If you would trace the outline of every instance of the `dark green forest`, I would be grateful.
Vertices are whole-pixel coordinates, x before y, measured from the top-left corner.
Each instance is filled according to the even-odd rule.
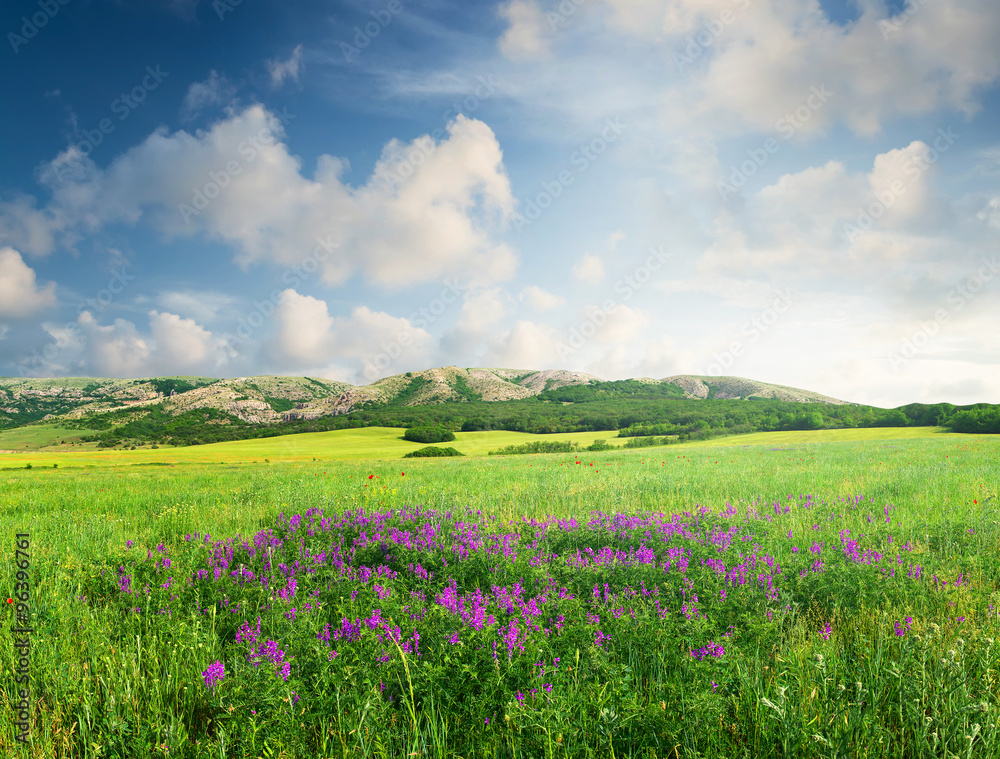
[[[388,404],[369,403],[344,415],[266,425],[246,424],[233,415],[211,409],[199,409],[172,416],[155,407],[128,409],[92,415],[66,425],[96,431],[83,439],[107,447],[153,444],[187,445],[370,426],[413,428],[439,427],[451,431],[507,430],[540,434],[619,430],[619,437],[658,437],[683,441],[764,431],[873,427],[944,426],[963,433],[1000,433],[1000,407],[987,404],[960,407],[949,404],[910,404],[893,410],[853,404],[799,403],[757,398],[745,400],[690,400],[677,396],[681,391],[673,385],[655,385],[634,381],[600,382],[545,391],[537,396],[521,400],[482,402],[473,393],[463,394],[471,400],[423,406],[402,405],[419,387],[416,377],[410,392]]]

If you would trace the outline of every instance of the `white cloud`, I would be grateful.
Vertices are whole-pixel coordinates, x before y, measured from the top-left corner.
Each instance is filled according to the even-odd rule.
[[[489,341],[488,349],[479,364],[486,367],[520,369],[564,369],[563,360],[556,354],[559,341],[556,331],[551,326],[525,321],[518,321],[513,328],[498,334]]]
[[[152,309],[149,313],[151,335],[155,343],[155,360],[157,365],[168,369],[171,374],[183,374],[189,371],[202,369],[222,356],[219,343],[213,337],[211,333],[199,325],[192,319],[183,318],[175,314],[158,312]]]
[[[303,46],[300,44],[294,50],[291,57],[287,60],[273,59],[267,61],[266,65],[270,74],[273,87],[278,88],[288,79],[298,82],[299,75],[301,68],[301,62]]]
[[[507,292],[500,287],[481,291],[467,290],[457,323],[442,336],[440,343],[442,358],[465,362],[480,347],[487,335],[494,331],[499,323],[508,312],[508,304],[511,299]]]
[[[41,257],[49,254],[55,249],[57,236],[62,232],[63,223],[56,215],[46,210],[37,209],[33,198],[21,196],[11,201],[0,202],[0,240],[29,255]]]
[[[1000,197],[993,197],[977,215],[980,220],[985,221],[991,227],[1000,231]]]
[[[91,165],[84,179],[52,183],[53,201],[45,213],[59,218],[63,227],[93,231],[110,222],[133,224],[145,218],[168,237],[202,234],[236,248],[236,260],[245,267],[263,261],[291,267],[311,257],[323,259],[320,275],[326,284],[341,284],[356,271],[386,289],[400,289],[452,275],[465,277],[476,287],[511,278],[518,262],[512,249],[492,239],[500,224],[510,218],[514,204],[497,140],[487,124],[461,115],[447,125],[448,136],[439,142],[426,135],[406,145],[394,140],[387,145],[368,183],[354,188],[340,181],[347,162],[328,155],[321,156],[312,179],[302,175],[301,165],[282,142],[283,128],[278,118],[258,104],[217,123],[208,131],[169,133],[163,128],[119,157],[103,172]],[[321,255],[319,240],[337,252]]]
[[[613,313],[605,313],[606,320],[602,325],[598,325],[595,338],[598,342],[626,346],[640,339],[642,331],[649,323],[649,318],[644,314],[623,304],[618,304],[615,308]],[[581,320],[594,320],[593,316],[588,316],[588,312],[595,313],[588,308],[581,312]]]
[[[878,23],[886,18],[885,3],[865,0],[859,18],[845,24],[831,19],[817,0],[610,0],[578,8],[590,21],[557,30],[563,45],[552,47],[553,29],[537,2],[518,0],[500,7],[509,25],[500,40],[500,50],[510,60],[552,58],[554,63],[517,82],[516,97],[549,129],[558,113],[562,132],[610,115],[630,115],[630,140],[644,133],[665,156],[670,143],[707,132],[714,138],[745,134],[746,130],[799,138],[822,134],[838,123],[863,136],[877,135],[891,121],[950,110],[970,116],[979,109],[981,96],[1000,77],[1000,14],[993,0],[924,3],[898,30],[884,35]],[[813,96],[814,89],[831,93],[820,102]],[[652,109],[636,108],[636,103],[653,103]]]
[[[83,339],[82,343],[84,367],[95,376],[110,377],[133,377],[152,376],[149,371],[150,347],[146,339],[141,336],[133,323],[123,319],[116,319],[112,325],[100,326],[89,311],[82,311],[77,320]]]
[[[508,313],[507,304],[509,298],[501,288],[493,288],[479,293],[471,292],[466,294],[459,320],[459,326],[463,329],[478,333],[485,332],[494,327]]]
[[[660,379],[679,373],[685,364],[685,353],[681,351],[676,340],[667,336],[662,336],[649,342],[642,360],[638,366],[634,375]]]
[[[283,360],[299,366],[324,363],[334,357],[335,353],[333,349],[334,337],[332,330],[334,323],[325,301],[302,295],[291,289],[281,292],[274,316],[278,326],[273,346],[275,354]]]
[[[232,369],[238,356],[235,350],[196,322],[171,313],[152,310],[148,312],[148,329],[145,333],[129,320],[116,317],[111,324],[101,325],[91,311],[83,310],[74,322],[61,325],[49,323],[41,324],[50,339],[47,344],[34,351],[33,357],[20,360],[21,369],[27,376],[58,376],[141,377],[186,374],[202,374],[215,377]]]
[[[596,284],[600,282],[604,279],[605,273],[603,262],[598,256],[588,254],[583,256],[578,263],[572,267],[572,274],[575,280],[592,284]]]
[[[684,98],[669,100],[674,118],[685,114],[690,121],[726,117],[757,130],[773,131],[778,120],[804,104],[811,87],[826,87],[834,95],[800,127],[803,133],[815,132],[837,117],[859,134],[876,135],[888,118],[926,114],[942,108],[954,108],[970,114],[977,109],[976,95],[1000,75],[1000,51],[994,43],[1000,28],[1000,17],[990,0],[964,2],[960,13],[948,2],[925,4],[898,31],[885,35],[878,25],[885,15],[882,3],[866,3],[858,20],[843,27],[829,20],[818,3],[808,0],[738,0],[734,3],[685,0],[661,6],[663,25],[631,28],[630,33],[661,38],[681,55],[690,45],[689,36],[701,34],[729,7],[733,21],[720,24],[720,33],[694,57]]]
[[[350,364],[352,368],[326,367],[341,379],[346,378],[345,372],[351,372],[354,384],[416,368],[426,368],[433,350],[433,340],[425,330],[414,327],[406,318],[399,318],[361,306],[354,309],[349,317],[331,317],[326,301],[299,294],[293,288],[281,292],[273,317],[277,325],[275,335],[267,344],[267,352],[276,360],[289,367],[324,367],[334,361]]]
[[[872,172],[867,176],[874,198],[883,200],[885,211],[881,223],[904,222],[925,217],[930,209],[930,194],[927,174],[936,167],[928,161],[931,148],[921,141],[914,141],[905,148],[891,150],[886,153],[876,156]]]
[[[557,308],[566,304],[566,299],[548,292],[534,285],[524,287],[519,297],[522,302],[525,301],[533,308],[539,311],[543,311]]]
[[[721,305],[737,308],[760,309],[769,307],[775,298],[775,286],[766,281],[742,279],[722,276],[709,276],[682,279],[664,280],[652,284],[653,288],[668,294],[685,293],[702,293],[714,296],[721,300]]]
[[[917,140],[904,147],[874,156],[870,173],[850,172],[839,160],[786,175],[745,198],[745,208],[738,215],[722,209],[715,218],[715,239],[698,262],[698,271],[703,277],[744,278],[773,282],[781,288],[797,281],[827,279],[826,285],[851,282],[866,287],[899,287],[899,277],[918,263],[973,261],[990,246],[984,232],[959,224],[949,199],[935,195],[933,152],[927,144]]]
[[[0,252],[0,318],[19,318],[28,316],[42,309],[56,305],[56,284],[52,281],[40,289],[37,284],[35,271],[25,263],[19,252],[9,247],[1,247]]]
[[[536,0],[510,0],[499,8],[499,13],[507,21],[508,25],[500,40],[500,49],[506,57],[516,60],[527,60],[547,57],[549,53],[549,40],[551,28]]]
[[[228,310],[232,311],[237,301],[234,297],[224,293],[205,290],[201,291],[191,290],[183,291],[169,291],[161,293],[156,299],[160,306],[173,312],[193,318],[197,322],[203,323],[213,321],[221,311]]]
[[[221,75],[216,70],[211,70],[208,79],[190,85],[182,106],[182,114],[185,119],[192,119],[207,107],[227,104],[235,97],[236,89],[228,81],[225,76]]]

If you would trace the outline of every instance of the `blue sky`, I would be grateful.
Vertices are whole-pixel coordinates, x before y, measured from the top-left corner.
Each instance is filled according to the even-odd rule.
[[[508,0],[497,3],[394,2],[17,0],[0,11],[0,136],[0,376],[308,375],[364,384],[384,376],[444,365],[585,371],[606,379],[684,374],[744,376],[886,407],[911,402],[1000,402],[1000,90],[1000,7],[992,0],[902,2],[785,0]]]

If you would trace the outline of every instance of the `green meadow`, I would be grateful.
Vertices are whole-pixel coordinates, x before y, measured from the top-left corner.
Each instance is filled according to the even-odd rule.
[[[401,441],[402,430],[370,428],[182,448],[126,451],[32,451],[0,455],[0,583],[5,597],[17,595],[16,534],[29,534],[27,581],[32,628],[28,743],[19,741],[14,635],[0,641],[0,755],[22,757],[984,757],[996,755],[1000,706],[1000,522],[996,516],[1000,446],[997,436],[952,435],[930,428],[767,433],[628,451],[496,457],[486,451],[539,438],[510,432],[457,433],[453,445],[468,458],[400,460],[420,444]],[[588,444],[612,432],[544,436]],[[14,605],[3,604],[4,630],[14,625]]]
[[[99,449],[94,443],[82,444],[80,450],[64,446],[53,449],[39,449],[42,440],[61,440],[57,430],[39,426],[38,431],[30,427],[0,433],[0,449],[13,452],[0,454],[0,467],[23,466],[30,463],[34,466],[64,466],[166,463],[226,463],[276,461],[396,459],[425,445],[402,439],[404,430],[399,428],[373,427],[281,436],[184,447],[139,448],[135,450]],[[457,432],[455,441],[447,443],[467,456],[485,456],[488,451],[540,439],[539,435],[499,430],[484,432]],[[618,441],[623,445],[627,440],[616,438],[617,430],[544,435],[546,441],[575,441],[586,447],[597,439]],[[20,430],[34,430],[30,434]]]
[[[31,466],[109,466],[131,464],[227,463],[328,460],[373,460],[398,458],[424,445],[404,440],[400,428],[373,427],[301,434],[183,447],[138,448],[134,450],[100,449],[93,442],[59,446],[60,441],[76,440],[83,433],[47,425],[32,425],[0,432],[0,459],[0,468]],[[946,432],[941,428],[920,427],[916,428],[870,428],[760,433],[713,439],[689,444],[693,446],[719,446],[906,439],[968,439],[965,435]],[[469,457],[485,456],[489,451],[539,440],[578,443],[584,447],[599,439],[621,447],[630,439],[617,437],[617,431],[603,431],[539,435],[498,430],[479,432],[455,432],[456,440],[447,444]]]
[[[33,450],[47,447],[56,446],[60,450],[72,450],[68,443],[75,443],[88,432],[61,427],[51,424],[34,424],[0,431],[0,450]],[[92,447],[97,448],[95,443],[78,443],[79,446]]]

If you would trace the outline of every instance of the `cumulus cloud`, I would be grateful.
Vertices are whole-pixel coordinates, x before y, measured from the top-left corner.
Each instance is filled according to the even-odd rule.
[[[394,140],[386,146],[369,182],[356,188],[341,181],[347,162],[323,154],[311,179],[303,174],[300,162],[283,143],[284,129],[279,117],[256,104],[215,124],[207,131],[169,133],[163,128],[119,157],[104,171],[88,163],[86,176],[58,183],[44,172],[54,197],[39,225],[50,230],[58,218],[60,228],[96,230],[110,223],[135,224],[144,218],[169,237],[201,235],[232,245],[240,265],[268,262],[292,268],[308,259],[321,260],[320,275],[325,284],[341,284],[356,271],[385,289],[399,289],[451,275],[467,277],[471,284],[484,286],[512,277],[518,261],[513,250],[493,237],[512,215],[514,203],[497,139],[485,123],[460,115],[447,125],[447,135],[439,141],[425,135],[406,145]],[[12,224],[5,214],[0,224]]]
[[[133,323],[123,319],[115,319],[113,324],[101,326],[89,311],[82,311],[77,320],[82,339],[83,365],[96,376],[107,377],[133,377],[150,376],[148,369],[150,354],[150,345],[140,334]]]
[[[508,313],[507,302],[509,298],[501,288],[493,288],[480,292],[468,292],[465,297],[459,320],[458,326],[465,330],[479,334],[491,330]]]
[[[1000,15],[993,0],[921,3],[918,12],[899,18],[891,29],[881,22],[891,21],[886,3],[864,0],[859,17],[846,23],[831,18],[817,0],[606,0],[598,5],[581,4],[578,12],[600,10],[600,23],[575,24],[572,29],[556,27],[567,43],[554,50],[552,25],[536,1],[516,0],[501,7],[508,25],[500,41],[501,52],[509,59],[555,59],[557,64],[533,73],[532,81],[521,84],[518,94],[549,125],[555,110],[575,126],[609,115],[631,113],[630,140],[638,136],[640,127],[671,161],[667,143],[708,131],[714,138],[756,132],[808,138],[840,124],[865,137],[879,134],[888,122],[949,109],[970,116],[979,109],[981,96],[1000,77]],[[634,104],[639,102],[654,104],[655,119]],[[818,102],[814,89],[830,94]]]
[[[549,54],[549,40],[551,28],[536,0],[511,0],[499,8],[499,13],[509,25],[500,38],[500,51],[510,59],[521,60],[543,58]]]
[[[195,374],[217,376],[231,367],[238,354],[222,339],[218,338],[195,321],[168,312],[148,311],[148,325],[143,331],[128,319],[116,318],[109,324],[101,324],[90,310],[82,310],[74,322],[63,324],[41,323],[49,338],[47,344],[33,351],[31,356],[20,361],[20,369],[27,376],[44,376],[148,377],[160,375]]]
[[[272,87],[278,88],[288,79],[298,82],[299,75],[301,68],[301,62],[303,46],[300,44],[294,50],[290,58],[284,61],[277,59],[268,60],[266,63],[267,68],[271,77]]]
[[[485,290],[467,290],[457,323],[442,336],[439,343],[442,356],[452,357],[454,361],[467,362],[469,356],[473,354],[508,312],[509,295],[501,288],[492,288]]]
[[[0,201],[0,239],[28,255],[39,257],[48,255],[55,249],[57,237],[61,234],[64,224],[57,214],[51,211],[37,209],[35,199],[25,196],[20,196],[10,201]]]
[[[834,94],[799,127],[803,133],[817,131],[837,117],[859,134],[875,135],[888,118],[930,113],[942,107],[975,113],[979,93],[1000,75],[1000,51],[994,43],[1000,29],[1000,17],[990,0],[971,0],[957,13],[953,3],[928,3],[897,25],[889,26],[884,3],[863,2],[861,16],[844,27],[828,18],[820,4],[809,0],[732,0],[678,0],[668,3],[627,0],[608,0],[619,30],[670,47],[681,71],[691,76],[680,88],[685,96],[664,101],[671,116],[693,122],[724,115],[740,124],[764,131],[774,130],[777,121],[803,104],[812,87],[824,87]]]
[[[914,141],[905,148],[892,150],[876,156],[872,172],[867,177],[873,196],[877,199],[884,199],[885,210],[881,223],[899,224],[925,217],[930,210],[931,200],[928,178],[928,174],[936,168],[936,164],[930,162],[931,148],[921,141]]]
[[[557,308],[566,304],[566,299],[548,292],[534,285],[524,287],[519,297],[522,302],[526,302],[533,308],[539,311],[543,311]]]
[[[287,289],[280,294],[274,314],[276,332],[266,347],[270,356],[285,367],[323,367],[333,362],[351,364],[349,371],[353,382],[369,381],[413,368],[425,368],[433,350],[433,339],[425,330],[415,327],[407,320],[361,306],[354,309],[349,317],[332,317],[325,301]],[[342,367],[333,371],[340,379],[348,376]]]
[[[572,267],[572,274],[575,280],[592,284],[596,284],[600,282],[604,279],[605,273],[603,262],[598,256],[588,254],[583,256],[578,263]]]
[[[44,308],[56,305],[56,284],[51,282],[40,288],[37,283],[35,271],[25,263],[19,252],[9,247],[2,247],[0,251],[0,318],[20,318],[29,316]]]
[[[629,344],[640,339],[645,327],[649,325],[649,318],[644,314],[623,304],[618,304],[613,313],[608,314],[606,322],[598,330],[594,338],[600,342],[623,345]]]
[[[902,148],[890,150],[873,158],[871,172],[851,172],[838,160],[781,176],[777,181],[746,197],[742,214],[721,210],[715,218],[714,240],[699,261],[699,274],[704,277],[744,277],[758,281],[770,281],[781,287],[804,280],[850,283],[866,288],[891,286],[899,291],[900,279],[918,263],[928,267],[959,264],[958,272],[990,248],[988,225],[981,224],[979,229],[958,217],[950,201],[935,194],[935,147],[917,140]]]
[[[175,314],[158,312],[152,309],[149,314],[151,336],[155,342],[155,359],[158,364],[170,368],[174,374],[181,374],[194,369],[203,368],[219,356],[219,345],[210,332],[199,325],[195,320],[181,317]]]
[[[274,351],[279,358],[299,366],[324,363],[330,360],[335,354],[334,348],[335,338],[332,329],[334,325],[333,317],[329,314],[327,303],[320,299],[302,295],[293,290],[286,290],[281,293],[275,312],[277,332],[273,345]]]
[[[517,322],[512,329],[503,331],[489,340],[488,348],[480,363],[481,366],[517,369],[561,369],[566,368],[557,353],[559,337],[555,329],[548,325],[523,320]]]

